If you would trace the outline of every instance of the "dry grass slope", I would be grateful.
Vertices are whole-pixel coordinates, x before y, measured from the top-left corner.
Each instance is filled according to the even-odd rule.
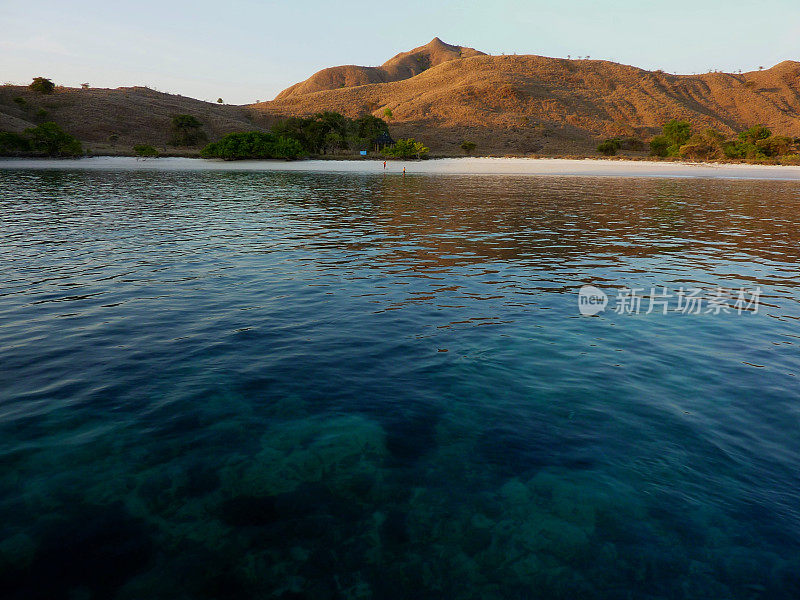
[[[337,89],[375,83],[383,83],[407,79],[415,76],[432,67],[447,61],[484,54],[474,49],[446,44],[437,37],[428,44],[397,55],[379,67],[368,67],[349,65],[328,68],[318,72],[308,79],[292,86],[283,91],[277,96],[276,101],[319,91]]]
[[[262,128],[270,123],[269,116],[255,113],[246,107],[213,104],[181,96],[162,93],[143,87],[108,89],[82,89],[58,87],[53,95],[41,95],[21,86],[1,86],[0,91],[0,130],[19,132],[44,120],[52,120],[77,137],[95,152],[129,152],[134,144],[151,144],[164,151],[181,153],[180,149],[168,147],[171,119],[175,114],[192,114],[201,120],[210,139],[216,139],[228,133]],[[47,111],[47,116],[38,116],[41,110]],[[15,98],[22,98],[25,104],[15,102]]]
[[[649,140],[668,119],[688,119],[696,128],[713,127],[728,135],[763,122],[777,134],[800,137],[800,62],[787,61],[767,70],[742,74],[671,75],[605,61],[560,59],[529,55],[489,56],[470,48],[449,45],[436,38],[428,44],[394,57],[379,67],[344,66],[326,69],[284,91],[270,102],[246,106],[219,105],[142,88],[88,89],[58,88],[53,96],[40,96],[23,87],[0,86],[0,130],[19,131],[42,120],[35,114],[40,110],[97,152],[129,151],[134,144],[149,143],[165,151],[173,115],[186,112],[200,118],[211,141],[231,132],[267,128],[277,117],[307,115],[327,110],[353,117],[368,113],[382,117],[385,107],[392,110],[391,130],[394,138],[412,136],[423,140],[436,154],[461,154],[460,141],[468,139],[478,143],[477,154],[592,154],[599,138],[630,135]],[[25,107],[13,101],[18,97],[25,99]]]
[[[271,113],[303,115],[331,109],[352,116],[369,112],[381,117],[384,108],[390,108],[394,114],[393,127],[401,134],[421,136],[436,151],[454,152],[463,137],[479,142],[479,152],[508,153],[584,151],[592,149],[598,138],[613,136],[652,137],[664,122],[674,118],[689,120],[696,128],[712,127],[729,134],[763,122],[779,134],[800,137],[800,63],[787,61],[765,71],[737,74],[714,73],[691,76],[648,71],[606,61],[557,59],[538,56],[491,56],[479,54],[441,61],[417,74],[403,79],[324,88],[314,77],[278,95],[275,100],[257,105],[257,109]]]

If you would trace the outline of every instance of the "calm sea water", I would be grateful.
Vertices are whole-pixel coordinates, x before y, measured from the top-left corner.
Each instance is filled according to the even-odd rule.
[[[293,173],[5,169],[0,178],[0,596],[13,599],[368,598],[797,599],[800,594],[800,184],[795,182]],[[610,292],[621,287],[762,288],[758,313],[578,315],[577,291],[590,282]]]

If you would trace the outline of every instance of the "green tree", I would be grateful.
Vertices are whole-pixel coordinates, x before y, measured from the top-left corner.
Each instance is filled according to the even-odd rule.
[[[171,137],[170,144],[176,146],[195,146],[207,139],[207,136],[202,128],[203,126],[202,122],[194,116],[186,114],[180,114],[173,117],[171,125]]]
[[[671,144],[668,138],[662,134],[653,138],[650,143],[650,152],[651,156],[665,157],[668,156],[669,149]]]
[[[785,155],[790,153],[793,145],[793,141],[791,138],[782,136],[771,136],[767,138],[758,140],[755,145],[766,157],[776,157]]]
[[[672,120],[663,126],[663,135],[670,141],[670,145],[678,148],[687,142],[692,135],[692,129],[691,124],[685,121]]]
[[[383,112],[384,117],[388,120],[392,120],[393,118],[393,113],[391,109],[387,107],[386,107]]]
[[[773,134],[765,125],[757,125],[743,132],[738,135],[739,139],[743,142],[754,144],[760,140],[768,139]]]
[[[33,128],[26,129],[24,133],[29,142],[30,148],[34,153],[49,156],[76,156],[82,154],[82,148],[80,142],[76,138],[62,130],[58,125],[53,122],[45,122]]]
[[[597,150],[598,152],[607,156],[615,156],[622,146],[622,141],[618,138],[612,138],[603,141],[598,145]]]
[[[471,141],[463,140],[460,146],[463,151],[467,154],[471,154],[475,149],[477,145],[473,142]]]
[[[136,155],[140,157],[156,157],[160,154],[157,149],[151,145],[144,144],[134,145],[133,150]]]
[[[221,97],[217,99],[217,103],[222,104],[223,104],[223,100]]]
[[[681,157],[700,160],[719,159],[725,157],[725,136],[721,133],[713,129],[707,129],[706,131],[692,135],[690,139],[678,150]]]
[[[412,138],[400,139],[392,146],[388,146],[381,151],[386,157],[403,158],[416,158],[418,159],[426,157],[429,152],[429,148],[425,147],[421,142],[418,142]]]
[[[388,126],[385,121],[372,115],[365,115],[354,120],[335,112],[322,112],[306,118],[294,117],[280,120],[273,124],[271,131],[274,135],[298,141],[306,152],[316,154],[346,150],[352,147],[362,148],[372,146],[383,133],[388,131]]]
[[[684,121],[672,120],[663,126],[663,134],[654,138],[650,144],[651,155],[663,157],[674,156],[678,156],[680,151],[681,146],[687,143],[692,136],[692,128],[690,123]]]
[[[11,156],[24,154],[30,152],[30,145],[28,139],[17,133],[7,132],[0,132],[0,156]]]
[[[207,145],[201,152],[201,156],[205,158],[221,158],[227,160],[258,159],[295,159],[303,155],[303,147],[297,140],[276,135],[272,133],[253,131],[242,133],[235,133],[227,135],[218,141]]]
[[[39,93],[44,94],[52,94],[55,89],[55,85],[50,79],[43,77],[35,77],[32,82],[28,87],[32,90]]]
[[[365,141],[368,145],[372,146],[383,133],[388,132],[388,125],[384,120],[367,113],[354,121],[356,136]]]

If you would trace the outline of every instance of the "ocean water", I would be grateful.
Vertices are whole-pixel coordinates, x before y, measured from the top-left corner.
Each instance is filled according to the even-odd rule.
[[[795,599],[800,597],[800,183],[772,181],[421,175],[224,171],[4,168],[0,177],[0,597],[11,599],[528,599]],[[617,289],[634,288],[760,289],[760,304],[743,312],[611,311]],[[579,314],[578,290],[591,283],[611,296],[608,309],[592,317]]]

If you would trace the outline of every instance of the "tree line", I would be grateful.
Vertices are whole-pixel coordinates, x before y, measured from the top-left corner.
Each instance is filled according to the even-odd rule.
[[[663,133],[650,142],[651,155],[659,157],[676,157],[707,160],[712,159],[738,159],[761,160],[786,156],[797,152],[800,139],[777,135],[773,135],[770,129],[763,125],[757,125],[740,133],[734,138],[730,139],[715,129],[710,128],[700,132],[693,131],[691,124],[685,121],[673,120],[663,126]]]
[[[649,144],[650,156],[665,158],[673,157],[700,160],[713,160],[722,159],[759,161],[779,158],[800,159],[800,139],[777,135],[773,135],[770,129],[763,125],[757,125],[742,132],[731,138],[712,128],[696,132],[688,121],[671,120],[663,126],[661,134],[654,137]],[[620,150],[644,150],[644,142],[633,138],[612,138],[603,141],[597,146],[597,151],[604,155],[613,156]]]

